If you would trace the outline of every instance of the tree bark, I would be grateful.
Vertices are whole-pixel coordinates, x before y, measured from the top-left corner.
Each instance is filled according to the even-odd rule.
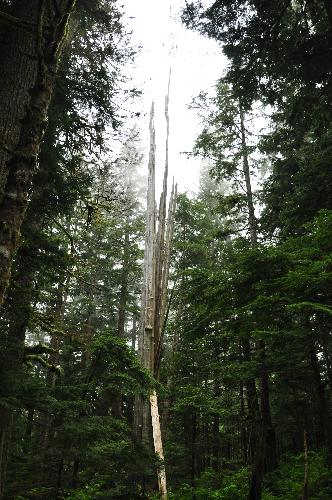
[[[22,123],[30,98],[30,91],[35,83],[38,68],[37,53],[36,25],[38,17],[38,2],[34,0],[21,1],[17,0],[13,2],[11,12],[19,22],[31,23],[31,30],[24,29],[19,25],[8,24],[4,27],[0,55],[0,180],[0,192],[2,192],[6,179],[8,171],[6,163],[17,145]]]
[[[248,212],[248,220],[249,224],[250,238],[252,246],[257,246],[257,220],[255,216],[255,212],[253,200],[253,196],[251,182],[250,168],[249,166],[248,149],[246,141],[245,120],[243,111],[241,103],[239,104],[240,116],[241,138],[242,152],[243,170],[245,181]]]
[[[66,35],[68,21],[75,5],[75,0],[68,0],[63,3],[61,15],[53,13],[53,18],[49,15],[46,22],[52,26],[52,32],[51,36],[45,33],[45,2],[41,0],[38,15],[38,32],[36,52],[38,64],[34,85],[29,90],[28,106],[21,121],[21,125],[17,141],[5,163],[8,174],[4,187],[2,200],[0,204],[0,304],[4,302],[5,293],[9,283],[11,274],[12,260],[19,243],[21,226],[24,218],[33,181],[33,177],[37,168],[37,160],[44,131],[46,126],[48,110],[53,90],[57,67],[62,48]]]
[[[167,125],[166,152],[166,159],[162,193],[160,199],[158,225],[158,230],[156,234],[155,173],[155,133],[153,120],[154,116],[154,107],[152,103],[150,118],[150,144],[149,167],[147,201],[147,210],[143,285],[142,294],[141,319],[139,333],[139,356],[144,367],[148,369],[154,377],[158,378],[160,353],[165,321],[165,309],[170,261],[169,260],[173,220],[176,200],[176,189],[173,183],[173,189],[170,204],[168,224],[165,239],[166,223],[166,209],[168,162],[168,139],[169,129],[168,106],[169,91],[165,101],[165,113]],[[148,447],[151,441],[150,436],[153,431],[155,453],[163,461],[162,443],[156,392],[154,391],[150,397],[150,413],[148,405],[140,398],[136,398],[135,411],[135,429],[137,437]],[[158,476],[159,490],[162,498],[167,499],[166,474],[163,464],[158,470]]]
[[[160,495],[162,500],[167,500],[167,491],[166,474],[164,462],[164,457],[160,424],[159,413],[158,409],[157,396],[154,390],[150,398],[150,402],[152,423],[154,444],[155,452],[160,462],[159,465],[157,475],[158,473],[158,483]]]
[[[138,353],[140,359],[143,366],[153,373],[154,359],[154,344],[153,334],[154,320],[155,278],[154,274],[155,266],[155,237],[156,219],[155,196],[155,141],[154,116],[154,106],[153,103],[151,107],[149,128],[150,132],[150,144],[148,174],[147,207],[144,264],[144,271],[141,304],[141,313],[139,326]],[[149,407],[141,396],[137,396],[135,401],[134,422],[134,430],[137,438],[149,447],[151,440],[151,420]]]

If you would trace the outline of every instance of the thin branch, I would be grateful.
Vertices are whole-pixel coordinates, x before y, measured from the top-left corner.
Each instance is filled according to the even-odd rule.
[[[69,238],[71,246],[71,252],[72,254],[76,253],[76,250],[74,246],[74,240],[70,233],[67,230],[61,223],[52,217],[50,215],[50,219],[63,231],[65,235]]]
[[[0,22],[3,22],[15,27],[20,28],[29,33],[33,34],[36,27],[36,23],[33,23],[20,19],[5,12],[0,10]]]
[[[79,281],[101,292],[107,291],[111,291],[111,289],[107,287],[103,286],[104,287],[99,287],[93,283],[90,282],[70,271],[67,271],[69,275],[70,275]]]

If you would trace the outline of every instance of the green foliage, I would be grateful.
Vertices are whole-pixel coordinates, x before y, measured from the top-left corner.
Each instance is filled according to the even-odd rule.
[[[284,500],[291,500],[301,498],[303,490],[304,470],[304,456],[303,454],[295,456],[285,456],[282,461],[278,469],[267,477],[266,481],[270,486],[264,491],[262,500],[270,500],[282,498]],[[327,500],[331,497],[332,491],[331,470],[326,464],[326,457],[324,452],[319,453],[309,452],[309,498],[313,500]]]
[[[150,373],[146,369],[142,367],[137,357],[127,345],[125,339],[122,339],[110,332],[101,332],[93,340],[90,347],[92,357],[91,366],[96,365],[94,372],[94,377],[98,379],[100,373],[107,373],[107,389],[113,388],[123,389],[129,392],[138,393],[143,387],[146,394],[152,389],[154,382]]]
[[[187,484],[182,485],[176,492],[171,492],[169,496],[171,500],[191,500],[194,498],[198,500],[215,500],[241,500],[247,497],[248,491],[248,470],[243,468],[235,472],[226,472],[221,474],[217,474],[211,470],[206,470],[197,480],[197,484],[193,487]]]
[[[246,186],[247,181],[244,171],[244,162],[248,163],[248,169],[251,169],[250,159],[257,147],[255,140],[249,126],[249,114],[245,117],[242,101],[230,85],[222,79],[217,83],[214,97],[209,97],[205,94],[200,94],[193,102],[192,107],[204,108],[203,119],[203,129],[197,137],[193,151],[194,156],[200,156],[209,162],[209,173],[212,179],[218,183],[222,189],[218,196],[218,205],[217,210],[234,230],[239,224],[246,226],[248,221],[246,216],[248,200],[248,195]]]
[[[172,266],[172,293],[159,383],[139,364],[135,351],[142,276],[144,215],[140,206],[137,168],[142,158],[133,128],[116,159],[106,139],[111,130],[118,130],[126,118],[117,113],[121,63],[133,57],[117,2],[103,0],[79,1],[61,62],[39,161],[40,167],[22,233],[22,245],[15,259],[12,284],[2,313],[0,339],[1,399],[0,422],[12,421],[10,444],[4,441],[9,456],[5,497],[23,499],[155,498],[157,458],[132,435],[136,395],[148,396],[152,387],[158,387],[170,499],[246,499],[251,486],[264,500],[301,498],[304,476],[303,431],[309,439],[309,497],[315,500],[331,499],[332,427],[332,325],[331,60],[332,12],[327,1],[219,0],[206,9],[201,1],[187,3],[182,17],[186,24],[221,42],[230,63],[213,96],[204,91],[191,104],[203,113],[203,126],[192,153],[203,158],[206,164],[198,196],[179,195]],[[251,109],[258,109],[258,104],[269,104],[269,125],[258,141],[249,122]],[[259,205],[258,244],[248,238],[248,213],[253,204]],[[265,178],[253,181],[253,197],[248,186],[254,165],[265,163]],[[131,99],[138,91],[126,88],[122,92]],[[280,456],[279,466],[272,460]]]

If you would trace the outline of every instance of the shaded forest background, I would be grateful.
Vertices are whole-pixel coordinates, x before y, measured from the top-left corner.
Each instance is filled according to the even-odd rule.
[[[0,0],[0,298],[0,496],[6,499],[158,498],[156,479],[157,459],[133,429],[137,396],[147,399],[156,386],[159,397],[169,495],[170,499],[301,499],[325,500],[332,498],[332,440],[331,417],[332,365],[332,206],[332,3],[328,0],[218,0],[213,3],[188,2],[181,21],[189,28],[218,41],[230,63],[213,89],[203,89],[190,105],[201,116],[202,126],[191,154],[203,159],[200,189],[196,196],[178,195],[167,319],[158,382],[141,365],[137,356],[145,230],[145,185],[140,173],[143,160],[139,135],[129,116],[138,113],[140,90],[123,76],[122,67],[136,55],[122,18],[121,5],[114,0]],[[130,113],[122,113],[121,104],[125,98]]]

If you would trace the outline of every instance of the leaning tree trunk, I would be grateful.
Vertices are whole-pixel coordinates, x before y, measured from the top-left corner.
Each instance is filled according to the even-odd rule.
[[[0,304],[4,302],[5,293],[10,279],[13,256],[18,247],[22,222],[24,218],[33,181],[33,177],[37,168],[38,156],[43,135],[46,126],[48,110],[53,90],[57,68],[63,45],[66,35],[68,22],[75,5],[75,0],[69,0],[62,2],[59,13],[53,6],[54,10],[46,9],[46,0],[39,1],[39,7],[35,32],[37,37],[35,51],[30,57],[37,60],[37,69],[33,85],[28,90],[29,96],[17,139],[5,162],[5,170],[9,171],[4,186],[2,199],[0,203]]]

